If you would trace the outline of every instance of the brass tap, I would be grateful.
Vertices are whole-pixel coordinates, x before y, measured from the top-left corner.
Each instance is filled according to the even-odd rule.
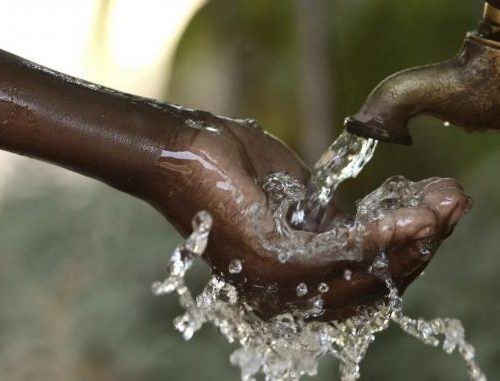
[[[374,89],[359,112],[353,116],[347,118],[345,122],[348,132],[389,142],[411,145],[412,141],[408,128],[408,121],[418,115],[427,114],[463,127],[470,131],[500,130],[500,0],[489,0],[485,5],[484,15],[478,30],[467,34],[463,47],[459,54],[451,60],[436,64],[419,67],[402,71],[387,78]]]

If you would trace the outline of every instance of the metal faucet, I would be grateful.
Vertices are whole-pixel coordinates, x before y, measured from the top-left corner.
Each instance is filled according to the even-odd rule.
[[[426,114],[465,128],[470,131],[500,130],[500,0],[488,0],[485,5],[483,18],[477,31],[469,32],[466,37],[463,48],[457,56],[446,62],[404,70],[387,78],[374,89],[359,112],[353,116],[348,117],[345,122],[346,128],[350,133],[389,142],[409,145],[413,143],[408,128],[408,121],[417,115]]]

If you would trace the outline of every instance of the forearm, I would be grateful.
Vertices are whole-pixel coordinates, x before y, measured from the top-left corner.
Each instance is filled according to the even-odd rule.
[[[4,51],[0,51],[0,148],[23,155],[47,161],[99,180],[128,193],[139,196],[144,194],[148,176],[164,148],[189,116],[189,111],[180,110],[173,106],[160,105],[146,99],[116,92],[43,68]]]

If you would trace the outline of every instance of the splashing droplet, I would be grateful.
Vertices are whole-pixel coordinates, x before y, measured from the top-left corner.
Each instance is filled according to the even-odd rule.
[[[278,260],[283,264],[287,262],[289,258],[289,254],[285,253],[280,253],[278,256]]]
[[[228,270],[230,274],[240,274],[243,268],[242,261],[238,259],[233,259],[230,263],[228,267]]]
[[[352,271],[349,269],[345,269],[344,272],[343,276],[346,281],[351,281],[352,277]]]
[[[388,267],[388,260],[385,254],[386,253],[381,252],[374,260],[372,265],[375,270],[375,271],[384,269]]]
[[[320,283],[318,286],[318,291],[321,293],[326,293],[328,292],[330,288],[329,287],[326,283]]]
[[[306,284],[304,283],[300,283],[296,288],[296,294],[298,297],[302,297],[308,294],[308,288]]]
[[[420,257],[427,257],[431,255],[432,253],[432,242],[428,241],[429,242],[418,242],[417,246],[419,250],[419,253]]]
[[[189,119],[185,121],[186,126],[190,128],[207,131],[213,134],[217,135],[221,135],[223,134],[223,130],[219,127],[218,127],[211,125],[204,121],[200,120],[195,120]]]

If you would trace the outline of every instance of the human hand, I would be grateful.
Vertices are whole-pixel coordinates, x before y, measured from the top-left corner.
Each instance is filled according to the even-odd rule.
[[[387,292],[384,282],[369,270],[374,258],[383,251],[388,259],[388,271],[401,293],[422,272],[434,255],[441,241],[448,236],[469,207],[469,200],[458,183],[451,179],[431,179],[408,185],[420,201],[414,207],[396,197],[392,206],[379,205],[377,218],[364,218],[362,225],[352,226],[347,235],[338,238],[340,244],[333,243],[330,249],[302,255],[294,254],[283,264],[279,259],[277,253],[269,249],[269,243],[285,240],[276,231],[271,201],[262,187],[262,182],[270,173],[285,172],[302,184],[306,184],[310,174],[308,169],[290,149],[253,123],[219,118],[203,113],[202,118],[176,135],[175,141],[169,141],[157,168],[165,180],[158,190],[170,196],[159,207],[168,217],[177,216],[173,222],[188,232],[191,218],[198,210],[208,210],[214,219],[210,240],[204,257],[216,273],[236,286],[243,300],[265,318],[295,309],[306,309],[312,298],[320,294],[324,302],[324,313],[320,318],[331,320],[353,315],[357,306],[372,303],[382,298]],[[306,244],[328,230],[334,230],[350,219],[332,205],[329,209],[330,223],[327,227],[318,225],[317,231],[293,231],[294,236]],[[241,272],[228,271],[233,260],[241,261]],[[251,211],[253,205],[260,205],[262,210],[258,222]],[[297,285],[305,283],[309,292],[305,295],[297,295]],[[395,178],[385,186],[399,185],[403,180]],[[319,284],[326,284],[329,291],[321,293],[318,289]],[[358,255],[345,254],[355,246]]]

